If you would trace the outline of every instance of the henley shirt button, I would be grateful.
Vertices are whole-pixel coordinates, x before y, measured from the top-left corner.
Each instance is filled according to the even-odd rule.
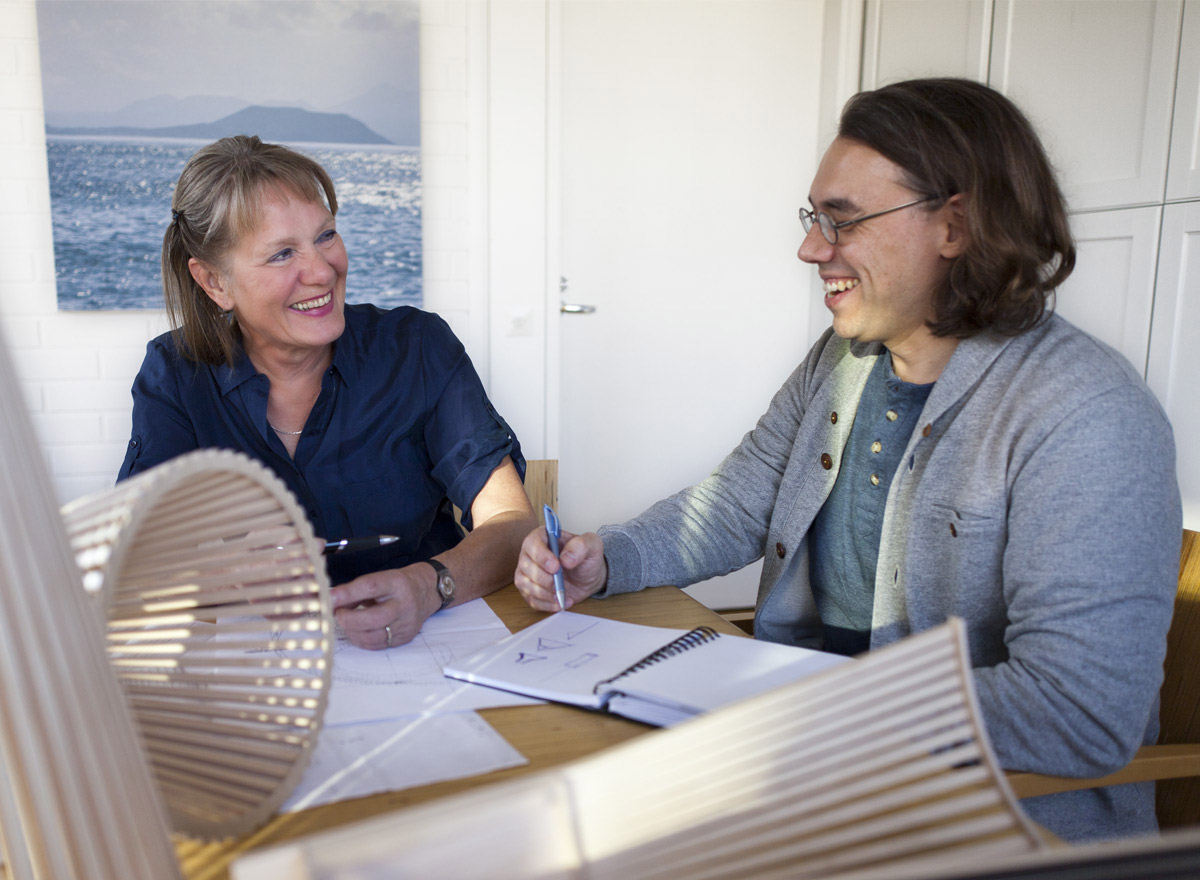
[[[870,481],[872,485],[877,486],[879,485],[880,479],[878,475],[874,473],[870,475]]]
[[[893,410],[888,410],[885,415],[888,421],[894,421],[898,418],[898,414]]]
[[[781,542],[777,542],[775,546],[775,551],[777,555],[780,559],[784,558],[786,554],[786,550],[784,546]]]
[[[880,453],[882,449],[882,445],[880,441],[877,440],[872,443],[871,449],[872,453],[876,454]]]
[[[822,453],[820,459],[821,464],[824,469],[829,470],[833,467],[833,462],[831,456],[827,453]]]
[[[931,423],[930,424],[926,424],[922,430],[922,436],[926,437],[930,436],[932,428]]]
[[[838,420],[838,415],[836,411],[832,411],[830,418],[832,424],[836,424]]]

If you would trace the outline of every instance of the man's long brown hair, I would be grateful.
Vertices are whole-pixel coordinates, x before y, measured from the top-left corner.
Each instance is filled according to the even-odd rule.
[[[1075,251],[1064,198],[1044,150],[1029,120],[1007,97],[987,86],[966,79],[932,78],[899,82],[853,96],[843,110],[838,135],[868,146],[899,166],[906,176],[905,184],[921,195],[937,197],[929,204],[933,210],[956,193],[964,195],[969,237],[967,248],[954,262],[944,286],[935,296],[935,316],[929,326],[936,335],[966,338],[988,329],[1012,336],[1038,325],[1049,312],[1054,291],[1068,276],[1075,264]]]

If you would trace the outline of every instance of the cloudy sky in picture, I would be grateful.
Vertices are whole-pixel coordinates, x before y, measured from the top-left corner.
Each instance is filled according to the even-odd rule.
[[[418,71],[418,6],[414,0],[52,0],[37,2],[47,125],[56,126],[163,126],[209,122],[253,104],[298,107],[313,111],[354,115],[396,143],[417,143]]]

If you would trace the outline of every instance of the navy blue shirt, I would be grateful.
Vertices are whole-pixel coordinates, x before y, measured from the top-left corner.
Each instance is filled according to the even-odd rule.
[[[933,384],[917,385],[900,380],[892,371],[890,353],[879,357],[863,390],[834,487],[814,521],[810,534],[810,579],[822,624],[824,650],[853,656],[869,650],[876,573],[885,507],[890,485]]]
[[[424,560],[453,546],[462,538],[449,503],[459,506],[468,529],[470,506],[494,469],[510,456],[523,477],[525,465],[516,437],[491,404],[463,346],[440,317],[407,306],[385,311],[370,305],[345,306],[345,331],[335,344],[331,362],[292,459],[265,419],[269,382],[243,353],[233,367],[200,364],[182,357],[168,333],[152,340],[132,390],[134,402],[132,434],[118,481],[198,447],[238,449],[268,466],[287,484],[309,516],[316,534],[326,539],[393,534],[401,541],[378,549],[328,557],[330,578],[336,585],[365,573]]]

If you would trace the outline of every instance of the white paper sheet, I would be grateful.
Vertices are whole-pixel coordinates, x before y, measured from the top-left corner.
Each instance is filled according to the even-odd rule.
[[[331,802],[475,775],[524,764],[528,761],[474,712],[428,714],[399,720],[323,729],[306,774],[280,811],[293,812]]]
[[[416,638],[409,644],[379,651],[357,648],[339,633],[334,649],[331,687],[324,723],[328,727],[398,718],[437,712],[456,712],[491,707],[535,704],[540,701],[488,688],[465,684],[445,678],[442,671],[444,665],[507,637],[509,631],[482,598],[442,611],[429,618]]]
[[[470,709],[535,704],[539,701],[444,678],[442,665],[509,636],[509,631],[482,598],[434,614],[411,643],[378,652],[356,648],[339,632],[334,648],[330,690],[323,725],[308,769],[282,810],[293,811],[346,799],[481,774],[526,763],[526,759]]]

